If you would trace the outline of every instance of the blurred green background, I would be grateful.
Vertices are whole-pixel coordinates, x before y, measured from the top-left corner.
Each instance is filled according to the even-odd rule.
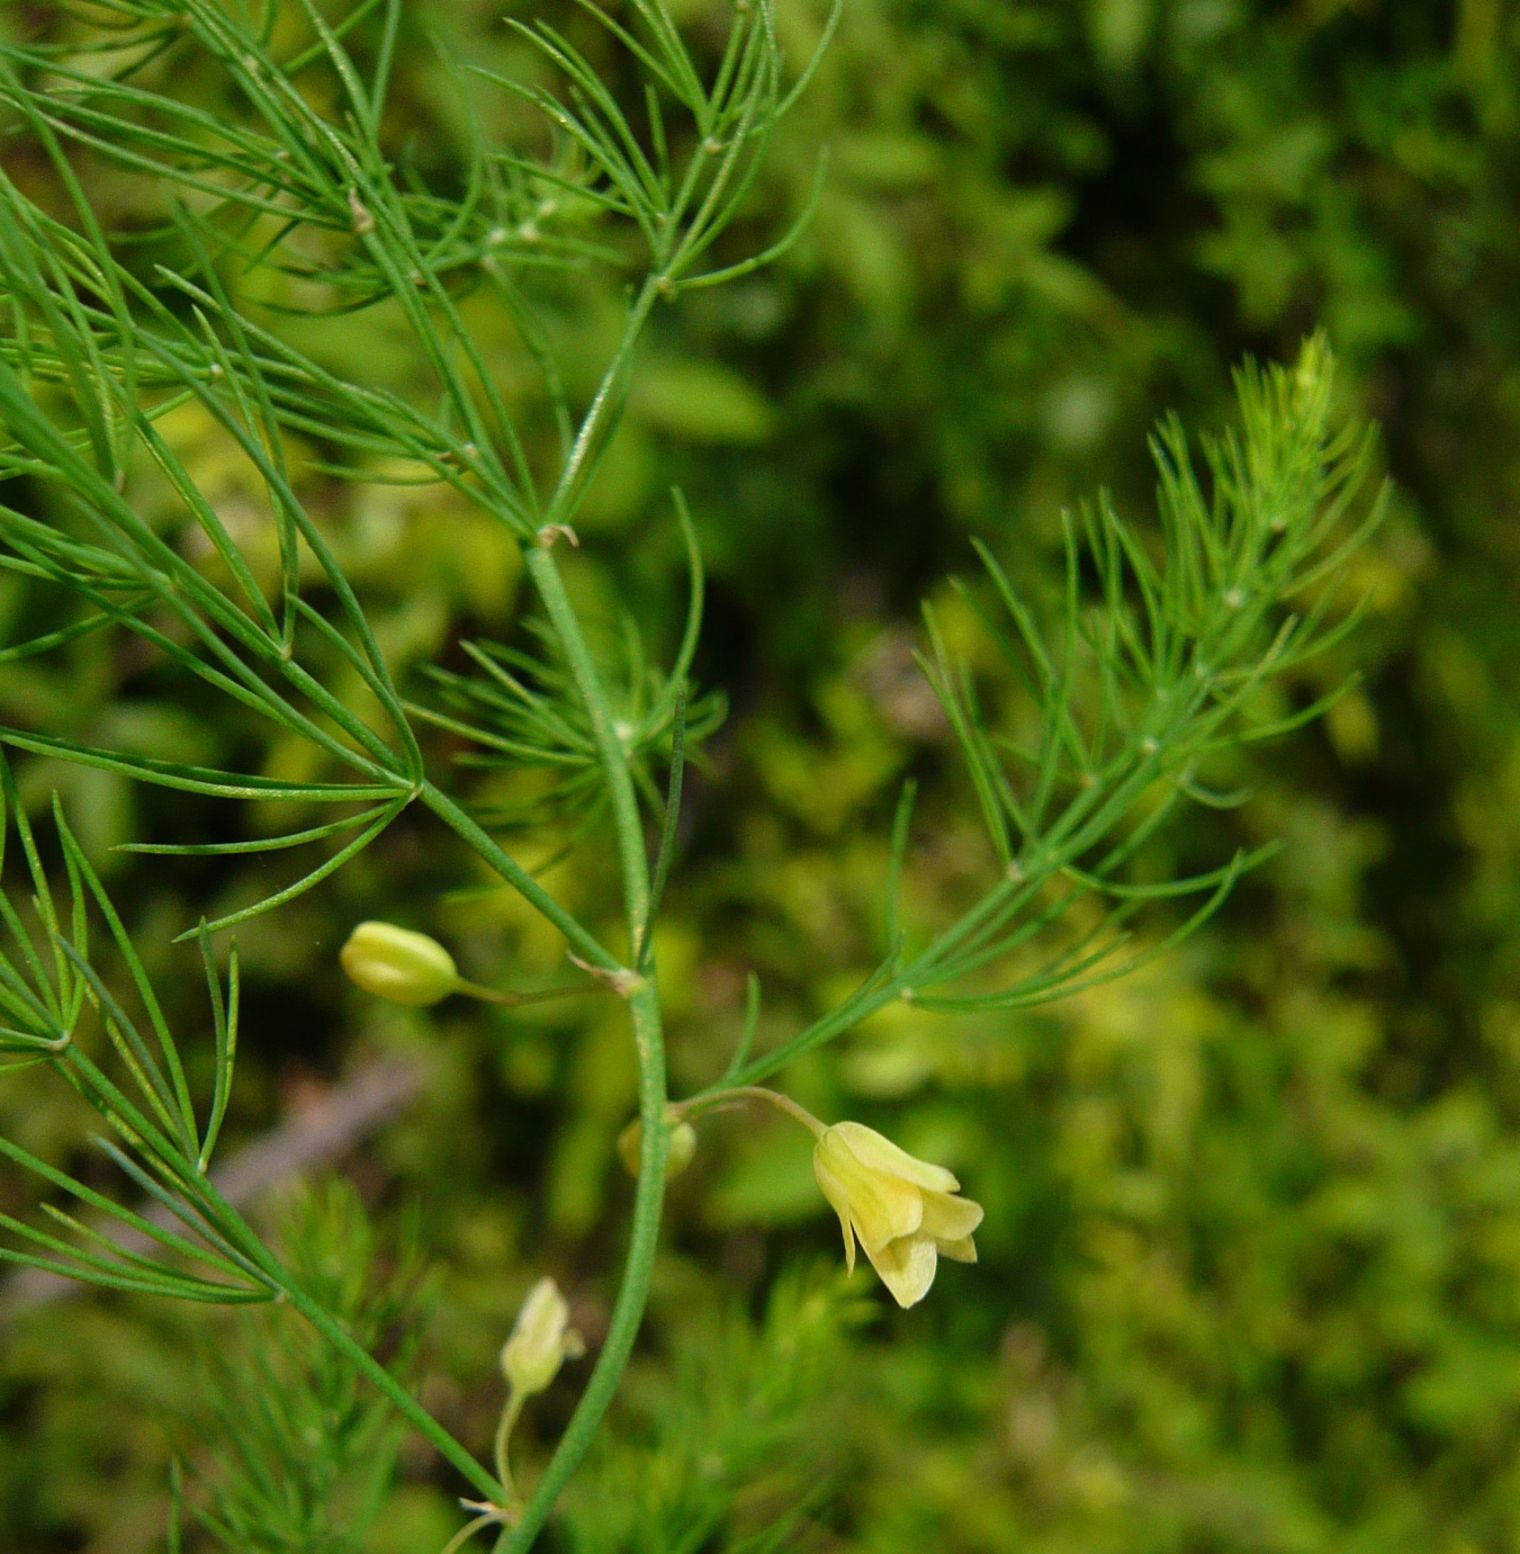
[[[924,783],[907,899],[922,920],[968,900],[985,862],[975,807],[912,654],[922,596],[964,620],[943,582],[986,536],[1021,587],[1055,576],[1061,509],[1103,484],[1142,522],[1151,502],[1147,429],[1168,408],[1199,428],[1228,418],[1231,366],[1247,353],[1283,360],[1320,324],[1338,353],[1345,410],[1379,420],[1397,504],[1352,581],[1371,612],[1304,698],[1360,667],[1367,678],[1321,725],[1234,759],[1245,807],[1197,815],[1153,844],[1159,867],[1190,867],[1280,834],[1288,844],[1184,950],[1137,977],[1044,1011],[952,1022],[898,1011],[797,1067],[786,1085],[821,1114],[858,1117],[953,1168],[988,1211],[978,1268],[946,1267],[923,1306],[900,1314],[862,1273],[842,1287],[837,1239],[797,1131],[767,1116],[712,1118],[696,1166],[676,1184],[649,1328],[623,1399],[546,1550],[741,1550],[785,1515],[776,1548],[878,1554],[1503,1554],[1520,1549],[1520,525],[1520,13],[1510,1],[848,0],[836,41],[757,188],[746,235],[763,245],[806,201],[820,146],[832,153],[815,221],[783,263],[660,314],[616,451],[583,519],[572,579],[592,613],[627,606],[667,653],[680,632],[681,548],[664,493],[685,488],[712,574],[699,676],[728,690],[733,712],[695,776],[661,943],[677,1094],[717,1075],[741,1024],[745,973],[764,980],[763,1042],[819,1013],[869,965],[896,785],[909,773]],[[509,897],[449,894],[479,881],[438,828],[411,816],[324,888],[241,929],[246,1031],[232,1144],[336,1103],[365,1064],[401,1058],[420,1076],[415,1099],[331,1164],[353,1182],[392,1245],[414,1235],[435,1275],[417,1365],[425,1399],[465,1441],[486,1447],[500,1400],[494,1355],[530,1282],[553,1272],[593,1343],[606,1319],[630,1193],[612,1148],[633,1101],[621,1011],[589,1001],[519,1017],[452,1004],[426,1015],[375,1006],[340,979],[335,949],[360,917],[388,917],[439,934],[484,981],[553,974],[556,939]],[[0,1548],[22,1554],[163,1550],[166,1459],[196,1440],[197,1333],[236,1354],[246,1323],[92,1297],[15,1316],[0,1332]],[[307,488],[397,658],[457,663],[460,637],[514,631],[519,573],[506,535],[434,491],[342,488],[313,475]],[[104,774],[29,762],[19,772],[32,802],[58,787],[190,1032],[204,1017],[196,964],[172,934],[269,889],[279,853],[239,869],[108,853],[118,840],[223,837],[240,821],[213,801],[140,793]],[[299,757],[104,638],[2,673],[5,720],[191,760],[285,771]],[[513,68],[499,4],[410,5],[394,92],[424,165],[447,174],[465,111],[430,49]],[[361,1547],[376,1554],[436,1550],[458,1524],[450,1475],[409,1447],[401,1485]],[[86,1130],[78,1104],[26,1075],[0,1086],[0,1127],[31,1149],[62,1158]],[[295,326],[355,374],[420,385],[400,331],[386,318]],[[606,843],[595,839],[549,875],[554,888],[609,926],[616,908]],[[227,518],[253,497],[189,412],[172,434]],[[781,28],[799,64],[824,25],[817,0],[782,0]],[[567,1415],[583,1365],[544,1403],[525,1437],[530,1465]],[[618,323],[610,288],[574,315],[594,364]],[[100,208],[127,223],[151,191],[93,169]],[[31,603],[0,580],[0,635],[20,634]],[[482,307],[478,327],[512,381],[511,334]],[[713,27],[711,0],[680,0],[694,32]]]

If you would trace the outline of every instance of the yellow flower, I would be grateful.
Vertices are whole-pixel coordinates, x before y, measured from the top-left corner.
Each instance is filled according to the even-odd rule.
[[[518,1400],[547,1390],[566,1358],[577,1358],[585,1352],[583,1339],[569,1325],[569,1306],[553,1279],[545,1276],[532,1287],[500,1356],[501,1369]]]
[[[984,1216],[980,1204],[956,1195],[960,1184],[950,1171],[913,1157],[874,1130],[849,1120],[822,1130],[813,1155],[815,1177],[825,1197],[838,1214],[844,1238],[848,1269],[853,1273],[856,1237],[897,1303],[905,1309],[922,1299],[933,1282],[939,1254],[964,1263],[977,1261],[972,1235]]]
[[[431,937],[383,922],[369,921],[358,924],[340,951],[340,963],[350,979],[370,994],[404,1005],[419,1007],[435,1004],[460,987],[456,964],[447,950]]]

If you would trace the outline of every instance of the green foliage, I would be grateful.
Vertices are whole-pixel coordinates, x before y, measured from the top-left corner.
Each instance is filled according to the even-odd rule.
[[[190,1095],[184,1062],[150,981],[114,906],[60,813],[55,816],[68,879],[68,910],[58,910],[29,822],[17,803],[8,767],[0,761],[0,863],[11,824],[29,873],[37,919],[35,930],[22,919],[8,895],[0,898],[11,948],[0,951],[0,1002],[15,1024],[0,1032],[0,1049],[11,1055],[10,1071],[42,1065],[85,1097],[116,1137],[96,1137],[97,1147],[162,1213],[157,1217],[136,1212],[2,1137],[0,1153],[98,1217],[94,1225],[51,1202],[43,1207],[70,1240],[5,1214],[0,1222],[16,1244],[0,1246],[0,1258],[107,1288],[212,1303],[267,1301],[278,1288],[249,1245],[246,1227],[212,1185],[205,1172],[229,1103],[239,1015],[239,978],[233,951],[224,995],[209,938],[203,931],[200,948],[211,999],[215,1077],[202,1122]],[[143,1013],[135,1019],[90,962],[89,928],[92,911],[103,919]],[[95,1013],[125,1078],[115,1081],[84,1049],[86,1009]],[[193,1273],[176,1266],[179,1258],[189,1258]]]
[[[792,1272],[779,1278],[758,1321],[729,1305],[701,1306],[699,1320],[672,1336],[673,1352],[631,1378],[617,1443],[594,1459],[569,1509],[569,1547],[587,1553],[614,1548],[647,1554],[712,1548],[751,1554],[788,1547],[808,1518],[832,1498],[847,1464],[836,1435],[844,1408],[838,1390],[841,1367],[849,1363],[848,1333],[866,1319],[869,1307],[840,1293],[835,1275],[822,1279],[816,1270],[802,1277]]]
[[[269,1551],[273,1554],[341,1554],[366,1548],[389,1486],[402,1433],[390,1406],[314,1334],[263,1314],[240,1329],[231,1345],[224,1334],[202,1346],[195,1403],[180,1428],[184,1454],[210,1482],[208,1504],[197,1515],[221,1546],[230,1551]],[[329,1182],[306,1190],[282,1207],[275,1235],[295,1279],[368,1347],[401,1352],[403,1374],[410,1366],[416,1270],[405,1265],[387,1268],[378,1255],[374,1234],[358,1196],[341,1183]]]

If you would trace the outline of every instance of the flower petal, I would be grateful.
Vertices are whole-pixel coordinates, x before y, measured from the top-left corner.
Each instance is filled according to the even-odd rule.
[[[970,1199],[937,1192],[924,1192],[923,1197],[924,1207],[921,1229],[938,1240],[959,1240],[969,1236],[982,1222],[985,1213],[980,1205]]]
[[[922,1189],[948,1193],[955,1192],[960,1185],[954,1175],[944,1168],[914,1157],[875,1130],[853,1121],[843,1121],[826,1130],[825,1138],[832,1137],[845,1146],[867,1170],[891,1175]]]
[[[933,1240],[920,1234],[897,1239],[873,1250],[867,1245],[866,1250],[874,1268],[900,1307],[905,1309],[914,1305],[926,1295],[933,1281],[937,1265],[937,1252]]]
[[[849,1195],[844,1185],[832,1172],[819,1153],[815,1150],[813,1161],[815,1178],[825,1198],[834,1209],[838,1217],[844,1239],[847,1273],[853,1274],[855,1262],[855,1239],[850,1220],[850,1204]]]
[[[821,1189],[839,1214],[847,1215],[861,1241],[868,1250],[917,1231],[922,1221],[923,1201],[920,1189],[894,1172],[875,1169],[862,1162],[845,1140],[838,1136],[842,1126],[825,1130],[814,1150],[814,1169]]]
[[[967,1236],[961,1239],[937,1241],[937,1249],[940,1254],[952,1260],[963,1263],[977,1263],[977,1253],[972,1238]]]

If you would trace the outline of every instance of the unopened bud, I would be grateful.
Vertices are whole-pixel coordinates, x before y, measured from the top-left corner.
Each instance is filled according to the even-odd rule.
[[[435,1004],[455,990],[459,982],[456,964],[447,950],[432,937],[382,922],[368,921],[357,925],[340,951],[340,963],[348,977],[369,994],[403,1005],[421,1007]]]
[[[569,1307],[553,1278],[546,1277],[539,1280],[530,1291],[500,1355],[501,1369],[514,1394],[521,1398],[544,1392],[552,1382],[566,1359],[578,1357],[584,1353],[584,1341],[569,1325]]]
[[[694,1158],[697,1145],[696,1131],[689,1122],[679,1121],[670,1126],[668,1149],[665,1166],[665,1176],[668,1181],[683,1172]],[[619,1156],[630,1175],[638,1177],[642,1147],[642,1124],[636,1117],[619,1135],[617,1145]]]

